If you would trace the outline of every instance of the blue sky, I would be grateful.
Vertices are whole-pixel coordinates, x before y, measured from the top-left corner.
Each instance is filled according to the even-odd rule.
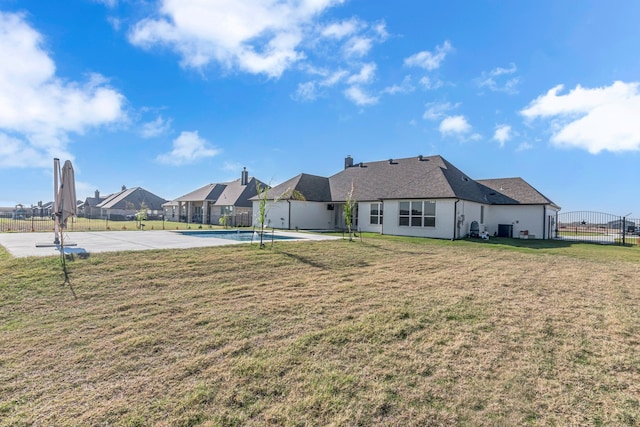
[[[242,167],[261,180],[276,184],[303,172],[327,177],[341,170],[346,154],[357,162],[440,154],[474,179],[522,177],[566,211],[595,210],[611,213],[640,215],[640,26],[640,1],[533,1],[209,0],[68,0],[55,2],[38,0],[0,0],[0,183],[0,207],[52,200],[52,159],[73,160],[79,198],[118,191],[122,185],[142,187],[170,200],[208,183],[239,179]]]

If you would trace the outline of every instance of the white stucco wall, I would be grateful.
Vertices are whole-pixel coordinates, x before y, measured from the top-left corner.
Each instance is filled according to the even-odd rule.
[[[486,205],[461,200],[456,203],[456,199],[436,199],[436,227],[412,227],[399,225],[399,203],[403,200],[385,200],[383,206],[383,224],[370,224],[370,202],[360,202],[358,209],[358,229],[362,231],[394,235],[450,239],[454,237],[455,226],[455,238],[465,238],[469,233],[472,221],[479,222],[479,232],[486,231],[492,236],[497,233],[499,224],[513,224],[513,237],[518,238],[521,231],[526,230],[537,239],[550,238],[549,231],[554,226],[549,224],[549,218],[555,218],[555,209],[539,205],[510,205],[506,206]],[[337,228],[336,219],[341,213],[342,206],[337,204],[334,210],[328,210],[326,202],[289,201],[267,203],[266,226],[276,228],[331,230]],[[259,208],[258,202],[254,202],[253,209],[254,224],[258,225],[257,217]],[[484,205],[484,221],[481,221],[481,211]]]
[[[358,205],[358,230],[366,232],[382,233],[383,225],[377,224],[370,224],[371,203],[378,203],[376,202],[359,202]],[[383,223],[385,213],[383,208]]]
[[[454,226],[454,200],[444,199],[436,200],[436,223],[435,227],[421,227],[399,226],[399,205],[401,200],[386,200],[384,203],[384,218],[382,232],[384,234],[449,239],[453,238]]]
[[[529,235],[534,235],[538,240],[544,237],[545,217],[545,207],[541,205],[518,205],[498,206],[494,205],[490,207],[490,222],[488,226],[488,231],[490,235],[498,232],[498,226],[501,224],[513,224],[513,237],[518,239],[521,231],[527,230]]]
[[[333,211],[327,209],[328,202],[288,201],[286,201],[268,202],[266,206],[265,222],[265,226],[274,228],[287,229],[295,229],[296,227],[300,229],[333,230],[334,226]],[[255,225],[259,225],[258,217],[259,213],[259,202],[253,202],[253,216]]]

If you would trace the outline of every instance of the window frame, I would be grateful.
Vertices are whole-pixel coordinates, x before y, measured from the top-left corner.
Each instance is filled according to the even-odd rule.
[[[437,212],[436,207],[437,205],[435,200],[430,200],[400,200],[398,206],[398,227],[406,227],[435,228],[436,224]]]
[[[370,211],[369,216],[369,225],[383,225],[383,202],[371,202],[369,208]],[[375,214],[374,211],[374,205],[375,207]]]

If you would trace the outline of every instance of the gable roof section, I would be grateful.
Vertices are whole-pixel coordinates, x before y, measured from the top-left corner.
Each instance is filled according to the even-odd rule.
[[[387,199],[449,198],[458,198],[485,203],[482,187],[440,156],[418,157],[357,164],[338,173],[329,178],[331,189],[332,199],[337,202],[344,201],[351,188],[352,181],[354,186],[354,198],[361,201]]]
[[[212,183],[204,186],[182,196],[171,201],[174,202],[183,202],[206,201],[211,201],[216,202],[225,189],[226,184]]]
[[[252,176],[248,181],[246,185],[242,185],[242,179],[238,179],[229,183],[225,184],[225,188],[213,205],[218,206],[252,207],[251,198],[257,195],[256,183],[263,187],[266,185]]]
[[[268,199],[272,201],[288,191],[299,191],[307,201],[332,202],[344,202],[353,185],[354,191],[353,198],[358,201],[370,201],[398,199],[435,199],[454,198],[486,204],[501,205],[533,204],[556,205],[521,178],[494,179],[477,181],[472,179],[439,155],[407,158],[354,164],[328,178],[302,173],[269,190]]]
[[[155,210],[160,210],[162,205],[166,200],[140,187],[135,187],[130,189],[126,189],[120,192],[108,196],[96,206],[103,209],[140,209],[141,204],[144,203],[148,209]]]
[[[273,200],[286,195],[285,199],[289,199],[294,191],[303,195],[305,201],[326,202],[331,202],[331,192],[328,178],[319,176],[302,173],[270,189],[267,194],[267,200]],[[257,200],[257,197],[253,197],[252,200]]]
[[[84,206],[87,207],[96,207],[106,199],[102,197],[95,198],[97,197],[88,197],[85,199]]]
[[[521,178],[488,179],[476,181],[481,185],[485,186],[491,190],[490,192],[507,198],[513,202],[502,200],[493,204],[548,204],[558,208],[558,206],[545,196]]]

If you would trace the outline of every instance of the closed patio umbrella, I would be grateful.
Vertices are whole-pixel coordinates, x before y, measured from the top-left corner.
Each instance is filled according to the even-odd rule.
[[[58,201],[58,210],[56,214],[58,217],[61,228],[66,228],[68,218],[77,214],[77,204],[74,171],[71,163],[68,159],[62,167],[60,188],[57,195]]]

